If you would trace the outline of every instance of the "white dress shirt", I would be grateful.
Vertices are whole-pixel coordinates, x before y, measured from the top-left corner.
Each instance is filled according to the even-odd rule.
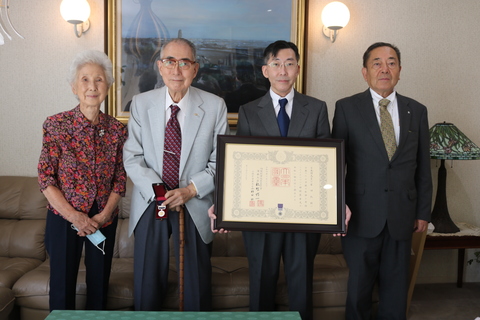
[[[285,107],[286,112],[290,119],[291,119],[292,110],[293,106],[294,93],[294,89],[292,88],[290,92],[284,97],[282,97],[277,94],[270,89],[270,94],[275,111],[277,117],[280,110],[280,107],[279,100],[285,98],[286,98],[288,102],[286,106]]]
[[[180,109],[178,113],[177,114],[177,119],[179,123],[181,130],[183,136],[183,129],[185,121],[185,116],[189,107],[189,89],[188,89],[186,94],[185,95],[179,102],[180,103],[175,103],[170,96],[168,92],[168,90],[166,90],[166,101],[165,105],[166,109],[165,118],[165,128],[171,115],[171,110],[170,106],[173,105],[177,105]]]

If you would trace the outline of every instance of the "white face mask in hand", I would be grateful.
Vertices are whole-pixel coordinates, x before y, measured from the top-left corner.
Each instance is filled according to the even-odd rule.
[[[104,256],[105,254],[104,250],[106,237],[102,234],[100,230],[98,230],[94,233],[86,236],[94,246],[96,246],[102,252]],[[72,224],[71,226],[74,230],[78,231],[78,229]],[[99,245],[100,244],[103,243],[101,248]]]

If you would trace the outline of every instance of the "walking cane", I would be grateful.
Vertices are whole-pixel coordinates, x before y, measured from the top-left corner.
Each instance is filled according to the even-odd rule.
[[[178,272],[179,278],[179,311],[184,311],[184,256],[185,234],[185,219],[183,206],[181,206],[179,213],[179,268]]]

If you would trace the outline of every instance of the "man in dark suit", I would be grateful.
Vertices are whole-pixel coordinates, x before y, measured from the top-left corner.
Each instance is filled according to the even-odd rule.
[[[311,138],[329,138],[330,132],[326,104],[322,101],[299,93],[292,88],[300,70],[298,49],[294,43],[283,41],[276,41],[268,46],[264,52],[264,65],[262,69],[264,76],[269,79],[271,86],[270,90],[262,97],[240,107],[238,119],[237,135],[250,136],[281,136]],[[293,311],[299,311],[303,319],[312,319],[312,292],[313,262],[320,239],[320,234],[292,232],[268,232],[244,231],[243,236],[249,262],[250,276],[250,311],[274,311],[276,286],[278,280],[280,259],[283,258],[288,287],[289,308]],[[281,116],[285,122],[281,126],[277,121]],[[279,102],[282,98],[285,103]]]
[[[429,131],[426,107],[414,100],[395,93],[395,86],[400,78],[401,64],[399,48],[387,43],[375,43],[364,53],[362,73],[370,88],[364,92],[337,101],[333,123],[332,138],[345,139],[346,159],[346,202],[351,211],[351,217],[348,227],[348,234],[342,240],[344,255],[350,270],[346,311],[346,319],[370,319],[372,293],[375,283],[378,283],[380,300],[377,319],[406,319],[409,265],[412,232],[424,232],[430,218],[432,191],[429,151]]]

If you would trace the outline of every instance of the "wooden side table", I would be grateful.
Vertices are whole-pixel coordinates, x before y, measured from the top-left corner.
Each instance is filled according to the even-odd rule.
[[[465,249],[476,248],[480,248],[480,236],[466,235],[443,235],[437,236],[427,235],[425,243],[424,250],[445,249],[458,249],[457,281],[457,287],[461,288],[463,284],[463,279],[465,256]]]

